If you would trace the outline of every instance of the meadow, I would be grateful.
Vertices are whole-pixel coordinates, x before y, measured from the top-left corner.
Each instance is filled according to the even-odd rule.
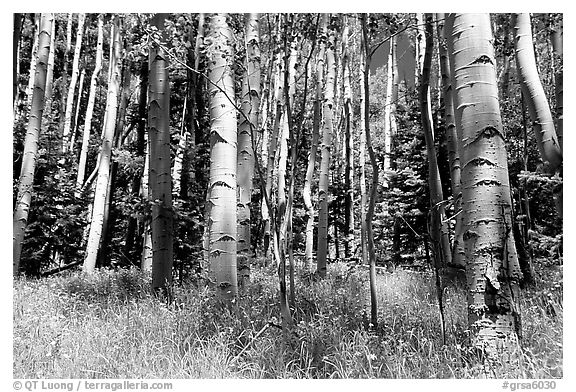
[[[433,276],[429,273],[397,269],[377,275],[379,321],[376,327],[369,324],[368,271],[363,268],[337,263],[329,265],[327,280],[317,280],[303,273],[297,276],[296,301],[293,307],[294,327],[290,332],[282,331],[278,301],[278,281],[273,267],[253,267],[250,284],[232,308],[223,307],[214,296],[214,289],[200,281],[176,283],[172,303],[166,303],[155,297],[150,290],[150,276],[138,270],[101,270],[90,276],[75,271],[42,279],[18,278],[13,282],[13,377],[19,378],[378,378],[563,378],[562,321],[563,317],[562,272],[560,267],[550,267],[540,270],[537,284],[523,290],[521,300],[522,340],[514,359],[487,363],[469,348],[466,312],[466,292],[462,283],[448,284],[444,290],[446,317],[447,343],[443,345]]]

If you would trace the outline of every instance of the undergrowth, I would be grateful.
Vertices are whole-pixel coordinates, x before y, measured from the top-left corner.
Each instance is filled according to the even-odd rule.
[[[281,330],[277,277],[273,268],[253,267],[250,285],[243,291],[234,307],[229,308],[218,302],[212,289],[193,284],[175,285],[172,303],[167,304],[156,298],[149,290],[150,276],[137,270],[101,270],[90,277],[77,272],[40,280],[20,278],[14,281],[14,326],[13,369],[15,378],[420,378],[562,378],[562,275],[547,272],[534,287],[524,290],[521,305],[523,328],[522,346],[516,361],[481,367],[467,348],[466,291],[459,283],[445,287],[447,344],[442,345],[434,282],[429,274],[398,270],[377,276],[379,322],[377,326],[370,325],[366,270],[333,263],[324,281],[302,273],[296,279],[296,302],[293,306],[294,326],[288,333]]]

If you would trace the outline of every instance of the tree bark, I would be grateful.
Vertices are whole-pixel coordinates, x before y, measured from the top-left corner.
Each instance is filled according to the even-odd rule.
[[[21,35],[22,27],[22,13],[14,13],[13,38],[13,103],[16,102],[16,98],[18,93],[18,88],[19,80],[18,82],[19,68],[19,51]]]
[[[78,80],[79,72],[79,61],[84,27],[85,15],[83,12],[78,15],[78,23],[73,62],[72,74],[70,84],[68,90],[68,96],[66,102],[62,147],[64,153],[69,150],[70,139],[74,139],[71,134],[72,130],[72,124],[73,120],[72,116],[76,84]]]
[[[27,103],[26,107],[31,108],[35,82],[35,78],[36,70],[35,72],[37,55],[39,44],[39,40],[40,26],[39,26],[41,14],[32,14],[34,22],[33,39],[30,64],[28,84],[26,91],[26,97]]]
[[[512,22],[514,30],[516,58],[519,77],[523,93],[527,99],[528,107],[541,158],[547,167],[547,171],[553,173],[557,171],[562,163],[562,154],[556,133],[554,127],[554,123],[548,102],[541,82],[538,75],[535,58],[531,28],[530,17],[529,13],[523,13],[519,14],[514,14]]]
[[[377,314],[376,275],[375,270],[376,262],[372,224],[377,193],[379,170],[372,144],[370,130],[369,107],[370,90],[369,87],[369,76],[371,59],[370,50],[370,44],[367,25],[367,15],[362,13],[362,31],[364,54],[363,80],[364,94],[364,123],[367,146],[372,168],[372,182],[370,190],[370,198],[365,222],[366,226],[367,252],[368,251],[370,270],[369,274],[370,278],[371,318],[372,329],[377,327]]]
[[[318,223],[317,266],[317,271],[320,277],[324,278],[326,275],[326,267],[328,252],[328,205],[329,183],[329,174],[333,128],[333,116],[334,96],[336,69],[334,53],[334,33],[331,29],[327,31],[328,14],[323,14],[323,19],[322,24],[324,31],[323,35],[328,35],[328,39],[326,49],[326,82],[324,92],[323,115],[323,123],[322,136],[320,148],[321,156],[318,202],[319,206]]]
[[[80,106],[81,106],[83,87],[84,87],[85,73],[85,68],[83,68],[80,74],[80,78],[78,84],[78,93],[76,99],[76,108],[73,122],[71,126],[72,129],[70,139],[69,149],[72,151],[74,150],[74,146],[76,142],[76,135],[78,131],[79,123]]]
[[[446,135],[450,174],[451,188],[455,213],[454,242],[453,240],[451,260],[453,268],[464,270],[465,266],[464,258],[463,231],[463,215],[461,211],[461,173],[459,147],[459,141],[455,123],[453,98],[452,79],[445,36],[450,32],[452,26],[444,26],[445,13],[438,13],[436,19],[438,20],[437,31],[438,35],[440,64],[441,80],[444,108],[444,117],[446,129]]]
[[[485,352],[488,356],[496,358],[499,349],[503,348],[510,353],[515,350],[520,329],[520,314],[517,301],[518,285],[521,275],[513,235],[511,213],[511,204],[504,131],[500,114],[496,77],[495,60],[489,14],[449,14],[447,25],[452,26],[448,39],[450,51],[450,66],[455,81],[453,85],[456,123],[461,143],[462,179],[462,204],[465,216],[464,240],[468,294],[468,317],[474,347]]]
[[[425,14],[425,25],[426,47],[423,64],[423,69],[420,80],[420,90],[421,120],[426,143],[428,162],[428,178],[430,197],[430,226],[429,231],[433,246],[434,252],[434,257],[436,268],[441,269],[451,264],[451,252],[448,232],[445,221],[445,209],[434,141],[433,126],[430,97],[430,82],[431,64],[433,52],[433,33],[432,18],[431,14]]]
[[[555,68],[556,72],[555,77],[556,113],[557,125],[556,130],[561,151],[563,146],[563,27],[561,23],[558,26],[554,26],[551,32],[551,40],[553,49],[553,53],[555,57]]]
[[[35,69],[32,103],[27,131],[25,139],[22,163],[18,186],[18,192],[13,217],[13,273],[15,277],[19,272],[20,259],[32,196],[32,191],[38,151],[38,145],[39,135],[42,124],[42,118],[44,106],[44,97],[46,82],[47,65],[50,49],[51,33],[55,15],[48,13],[42,15],[39,26],[38,51],[36,58],[32,62],[36,64]]]
[[[255,13],[245,15],[246,43],[247,52],[246,59],[246,68],[242,83],[242,102],[241,109],[244,114],[245,118],[241,117],[238,132],[238,159],[237,176],[238,222],[237,226],[238,238],[238,261],[239,285],[242,287],[248,284],[250,276],[250,266],[252,258],[251,245],[251,215],[250,211],[254,172],[255,159],[252,139],[254,130],[258,129],[258,124],[260,101],[260,77],[259,16]]]
[[[148,159],[146,140],[145,141],[146,125],[147,97],[148,83],[148,62],[146,57],[142,56],[141,61],[138,110],[137,131],[136,156],[145,160],[143,171],[136,174],[132,182],[131,193],[133,197],[136,197],[140,191],[144,175],[147,179],[148,166],[145,165]],[[126,233],[125,248],[124,253],[130,258],[135,245],[135,240],[138,223],[137,217],[129,217]],[[143,196],[147,199],[148,194],[147,190]],[[136,252],[138,255],[140,252]]]
[[[98,174],[94,198],[92,216],[83,269],[86,273],[92,273],[95,269],[98,252],[102,236],[105,206],[108,186],[108,182],[110,178],[110,166],[112,154],[112,147],[115,129],[115,122],[118,106],[118,99],[120,79],[121,51],[121,44],[119,27],[121,22],[119,17],[115,16],[112,22],[115,27],[111,42],[113,49],[111,60],[112,64],[112,73],[108,90],[106,109],[107,114],[102,137],[102,144],[98,166]]]
[[[148,123],[150,156],[149,171],[149,180],[150,194],[152,201],[151,233],[152,247],[152,288],[162,296],[166,295],[170,296],[170,288],[172,281],[173,249],[173,219],[171,179],[170,138],[170,94],[169,63],[164,48],[157,45],[151,45],[149,56],[149,80]],[[165,38],[164,23],[168,14],[159,14],[154,16],[151,22]]]
[[[352,103],[352,97],[350,59],[350,51],[348,50],[349,42],[348,18],[344,17],[344,22],[345,26],[342,35],[342,59],[344,94],[344,115],[345,137],[345,188],[346,192],[345,199],[345,257],[348,259],[352,257],[356,248],[354,228],[355,224],[354,219],[354,161],[353,156],[354,146],[352,126],[352,116],[353,112]]]
[[[55,56],[55,44],[56,28],[55,30],[56,23],[53,23],[52,26],[51,36],[50,51],[48,59],[47,77],[45,95],[45,104],[47,105],[52,100],[53,88],[53,75]]]
[[[208,74],[211,82],[209,89],[210,103],[211,132],[210,143],[211,147],[210,158],[209,202],[211,206],[209,222],[210,228],[210,249],[209,253],[211,270],[215,275],[217,284],[217,297],[227,300],[232,300],[238,294],[237,273],[237,245],[236,224],[237,220],[236,199],[237,139],[236,113],[229,99],[234,99],[234,79],[232,68],[234,54],[232,45],[233,39],[232,32],[226,21],[227,14],[216,14],[210,17],[210,35],[213,45],[209,50],[208,56],[210,63]]]
[[[562,150],[563,144],[563,27],[561,23],[557,26],[554,26],[551,32],[551,39],[556,66],[555,67],[556,72],[555,79],[556,111],[557,127],[556,131],[561,151]]]
[[[320,130],[322,95],[324,80],[324,66],[325,46],[324,35],[319,38],[319,48],[317,56],[316,69],[316,89],[314,105],[312,133],[312,138],[307,166],[306,177],[303,190],[303,198],[307,213],[305,245],[305,262],[306,268],[310,268],[313,262],[314,223],[315,211],[312,199],[312,194],[311,190],[314,177]]]

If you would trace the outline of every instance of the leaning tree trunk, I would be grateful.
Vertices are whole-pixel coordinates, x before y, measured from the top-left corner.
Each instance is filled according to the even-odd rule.
[[[372,223],[375,207],[375,202],[377,193],[379,170],[372,144],[370,129],[369,107],[370,103],[369,74],[371,60],[370,49],[370,44],[367,25],[367,15],[363,14],[361,22],[362,22],[363,63],[363,70],[362,74],[363,80],[363,89],[364,119],[365,139],[369,154],[372,168],[372,182],[370,190],[370,198],[365,220],[366,230],[367,249],[369,260],[370,298],[371,296],[371,320],[372,328],[377,328],[377,315],[376,276],[375,270],[376,264]]]
[[[438,269],[444,268],[451,263],[451,253],[448,230],[445,222],[445,209],[434,141],[433,124],[431,109],[430,94],[430,82],[431,64],[433,52],[433,33],[432,18],[431,14],[426,14],[425,18],[426,20],[425,32],[426,46],[419,89],[420,89],[421,120],[426,144],[428,163],[428,180],[430,196],[430,229],[429,227],[430,238],[433,244],[435,265]]]
[[[44,106],[44,95],[46,83],[47,64],[49,55],[52,26],[54,22],[54,14],[48,13],[42,15],[40,23],[37,58],[32,60],[36,65],[35,70],[32,103],[25,141],[17,195],[13,218],[13,275],[17,275],[19,271],[20,259],[32,196],[32,192],[38,149],[38,142]]]
[[[496,68],[489,14],[449,14],[451,30],[448,36],[450,52],[450,66],[455,81],[453,85],[456,123],[461,143],[462,179],[462,205],[465,216],[464,240],[468,294],[468,318],[474,346],[487,353],[489,357],[495,357],[502,348],[510,353],[515,349],[520,331],[520,313],[518,307],[519,282],[521,275],[512,231],[511,204],[505,137],[500,112],[496,76]]]
[[[209,91],[210,100],[211,136],[209,193],[210,213],[209,220],[210,234],[209,254],[210,260],[210,269],[216,278],[217,286],[217,294],[219,298],[230,300],[237,296],[238,291],[237,276],[237,241],[236,224],[237,220],[236,199],[237,141],[237,130],[236,115],[232,102],[235,96],[232,66],[234,58],[232,32],[226,20],[227,14],[214,14],[210,19],[210,37],[213,44],[209,49],[208,56],[210,64],[208,74],[210,82]]]
[[[66,101],[66,105],[64,121],[64,128],[62,138],[62,146],[63,152],[68,152],[68,143],[70,143],[72,128],[72,116],[75,91],[79,73],[79,61],[84,27],[85,15],[83,12],[78,15],[78,20],[77,33],[74,52],[72,74],[70,84],[68,90],[68,96]]]
[[[330,29],[326,50],[326,83],[324,91],[323,120],[324,123],[322,132],[321,147],[320,145],[321,155],[320,172],[318,202],[319,206],[318,223],[317,266],[317,272],[321,278],[326,277],[326,267],[328,252],[328,202],[329,184],[330,152],[332,140],[333,128],[333,119],[334,91],[336,71],[334,52],[334,32]],[[327,26],[327,14],[323,14],[323,26]]]
[[[563,27],[561,21],[559,25],[554,27],[551,33],[551,40],[553,49],[553,53],[555,57],[555,68],[556,72],[555,79],[555,87],[556,103],[557,135],[561,151],[563,146]]]
[[[258,127],[258,123],[260,100],[260,60],[259,37],[259,23],[258,14],[252,13],[246,15],[245,27],[246,31],[247,64],[242,83],[242,102],[241,109],[244,114],[241,118],[238,131],[238,146],[237,151],[238,155],[237,180],[237,197],[238,209],[237,240],[239,283],[241,287],[248,283],[250,276],[251,252],[251,238],[250,234],[251,224],[251,216],[250,212],[255,160],[252,137],[254,132]]]
[[[120,24],[120,19],[116,15],[113,19],[114,31],[112,38],[112,44],[113,50],[111,59],[112,65],[112,74],[109,82],[106,110],[107,114],[102,137],[102,143],[98,168],[98,174],[93,204],[92,215],[83,268],[85,272],[90,273],[94,271],[102,237],[106,198],[110,173],[112,150],[115,128],[115,122],[118,106],[118,99],[120,83],[121,53]]]
[[[514,37],[517,65],[520,82],[523,92],[527,100],[529,110],[533,125],[533,127],[541,157],[547,167],[547,171],[553,173],[558,170],[562,162],[562,154],[555,130],[553,118],[537,70],[531,28],[530,17],[529,13],[513,14]]]
[[[437,29],[438,34],[441,80],[444,108],[444,118],[446,126],[446,135],[450,175],[451,186],[455,215],[454,237],[452,249],[452,267],[459,269],[464,270],[465,266],[464,258],[463,231],[463,215],[461,212],[461,173],[458,140],[454,115],[452,80],[445,38],[445,33],[451,29],[451,25],[445,31],[444,24],[445,14],[439,13],[435,15],[438,22]]]
[[[152,249],[152,288],[162,295],[169,294],[170,286],[172,282],[173,248],[173,220],[171,180],[170,139],[170,90],[169,65],[165,49],[156,43],[150,48],[149,59],[149,81],[148,122],[150,154],[149,175],[150,194],[152,201],[151,231]],[[164,24],[167,14],[157,14],[152,18],[152,23],[160,32],[164,32]]]
[[[75,195],[78,199],[81,195],[81,191],[85,175],[88,149],[91,129],[91,125],[95,102],[98,79],[102,66],[103,29],[103,21],[104,17],[102,13],[98,17],[98,34],[95,65],[94,70],[92,74],[89,94],[85,117],[82,142],[77,174]]]

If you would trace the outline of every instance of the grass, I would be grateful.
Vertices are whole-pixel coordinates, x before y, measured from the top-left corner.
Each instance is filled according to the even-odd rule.
[[[377,276],[379,325],[370,331],[366,270],[332,263],[326,281],[312,281],[304,276],[298,276],[294,332],[286,334],[272,325],[280,324],[276,276],[273,269],[253,267],[250,286],[232,310],[222,306],[214,297],[213,290],[191,284],[176,287],[173,302],[168,305],[156,299],[149,290],[150,277],[137,270],[111,271],[101,270],[91,277],[76,273],[36,280],[21,278],[14,281],[14,323],[13,370],[15,378],[397,378],[562,378],[562,272],[546,273],[538,285],[523,292],[521,303],[523,339],[518,361],[482,367],[467,348],[466,298],[464,288],[456,284],[445,289],[448,344],[442,346],[433,278],[428,274],[398,270]]]

